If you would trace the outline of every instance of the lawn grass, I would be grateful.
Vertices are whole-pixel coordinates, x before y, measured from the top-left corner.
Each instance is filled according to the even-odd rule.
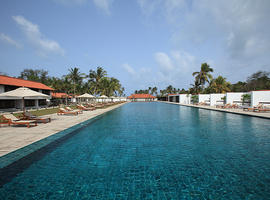
[[[33,115],[40,116],[52,114],[57,113],[57,111],[60,109],[58,108],[45,108],[47,109],[43,109],[32,111],[29,112],[33,114]],[[22,114],[22,112],[18,112],[20,113],[14,113],[14,117],[15,116],[19,118]],[[69,107],[73,109],[77,109],[76,105],[70,105]],[[109,107],[111,107],[107,105],[103,108],[96,108],[99,109],[103,109]],[[0,115],[0,122],[3,122],[2,117],[2,115]]]
[[[51,114],[58,113],[56,112],[60,109],[58,108],[49,108],[47,109],[43,109],[34,111],[30,111],[30,113],[32,113],[34,115],[39,116]],[[21,115],[22,117],[22,112],[17,112],[19,113],[14,113],[13,115],[19,118]],[[2,115],[0,115],[0,120],[1,118],[0,122],[4,121],[2,119]]]

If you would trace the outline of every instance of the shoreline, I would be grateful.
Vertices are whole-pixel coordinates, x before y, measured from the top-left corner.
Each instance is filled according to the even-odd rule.
[[[260,112],[243,111],[243,109],[228,109],[218,108],[211,106],[203,106],[188,104],[182,104],[174,102],[162,101],[157,101],[160,102],[171,104],[182,106],[191,107],[193,107],[201,109],[210,110],[215,111],[228,113],[242,115],[248,116],[261,118],[266,119],[270,119],[270,112],[266,112],[258,113]]]
[[[1,125],[0,130],[0,158],[27,146],[35,143],[54,135],[60,132],[65,131],[72,127],[84,122],[92,119],[115,109],[127,103],[123,103],[115,105],[102,109],[97,109],[93,111],[83,111],[83,113],[76,116],[70,115],[61,115],[53,114],[41,116],[45,118],[50,116],[51,122],[43,124],[44,123],[38,123],[38,125],[34,127],[27,128],[26,126],[18,126],[12,127],[14,126]]]

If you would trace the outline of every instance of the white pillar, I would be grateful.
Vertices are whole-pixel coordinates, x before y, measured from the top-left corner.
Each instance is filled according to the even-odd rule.
[[[37,110],[39,107],[38,99],[35,99],[35,106]]]

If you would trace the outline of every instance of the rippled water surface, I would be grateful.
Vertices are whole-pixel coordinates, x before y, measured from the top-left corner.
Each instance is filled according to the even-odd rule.
[[[270,199],[270,131],[269,120],[206,110],[162,103],[129,103],[105,115],[88,126],[82,129],[75,135],[46,154],[0,188],[0,199]]]

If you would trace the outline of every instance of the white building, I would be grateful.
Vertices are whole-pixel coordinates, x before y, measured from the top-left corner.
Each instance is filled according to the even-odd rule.
[[[214,93],[216,94],[210,94],[210,106],[220,105],[224,104],[224,102],[223,98],[224,98],[226,94],[218,93]]]

